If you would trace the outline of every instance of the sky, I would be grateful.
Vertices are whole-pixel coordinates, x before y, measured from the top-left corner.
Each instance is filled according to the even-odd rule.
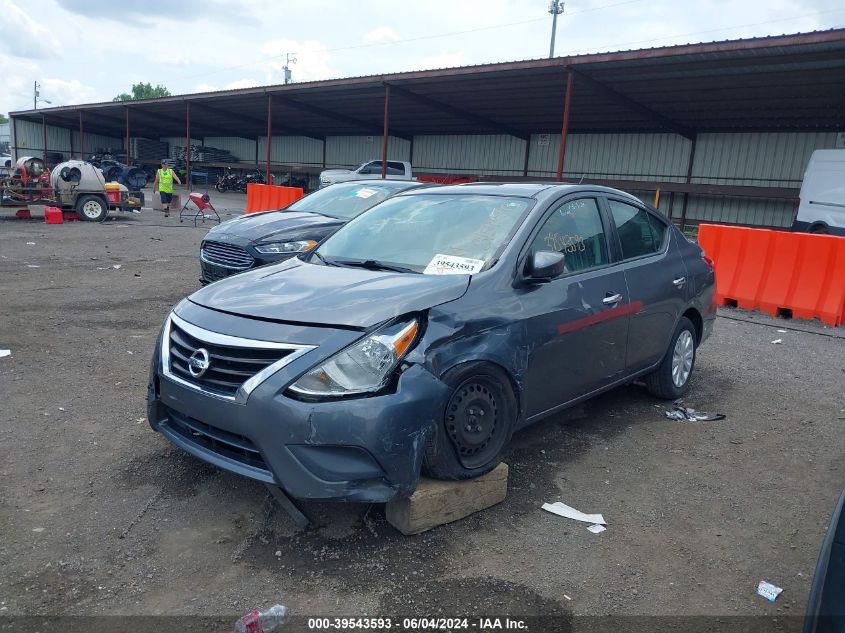
[[[195,0],[164,3],[126,2],[111,0],[0,0],[0,113],[33,108],[33,81],[41,83],[39,107],[108,101],[140,81],[163,85],[176,94],[282,83],[286,53],[297,59],[291,66],[293,82],[548,57],[552,21],[547,0]],[[555,55],[635,49],[845,27],[844,0],[567,0],[557,28]]]

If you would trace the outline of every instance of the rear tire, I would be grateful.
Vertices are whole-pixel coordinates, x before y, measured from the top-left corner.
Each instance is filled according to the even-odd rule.
[[[645,377],[645,383],[650,393],[659,398],[670,400],[674,400],[681,397],[688,389],[695,365],[697,342],[696,328],[688,318],[682,317],[677,325],[664,358],[656,370]]]
[[[453,389],[441,416],[427,440],[423,463],[423,473],[435,479],[462,480],[478,477],[490,471],[499,464],[502,452],[513,434],[518,414],[517,401],[507,375],[501,370],[487,363],[473,362],[454,368],[445,374],[443,381]]]
[[[78,217],[83,221],[94,222],[100,222],[104,220],[108,213],[108,208],[104,199],[94,195],[88,195],[80,197],[77,201],[75,209]]]
[[[216,183],[215,188],[218,192],[222,193],[226,193],[227,187],[225,184],[221,183],[217,182],[219,183]]]

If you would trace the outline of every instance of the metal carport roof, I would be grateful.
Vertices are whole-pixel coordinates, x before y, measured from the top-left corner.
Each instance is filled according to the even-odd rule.
[[[698,132],[828,130],[845,128],[845,28],[817,32],[739,40],[389,74],[175,96],[149,100],[87,104],[10,113],[14,118],[76,129],[83,119],[85,132],[121,137],[126,133],[127,110],[133,137],[185,136],[188,105],[190,103],[191,137],[236,136],[253,139],[267,134],[268,95],[272,95],[272,134],[277,135],[305,135],[320,138],[338,135],[381,135],[386,84],[390,86],[390,134],[399,135],[504,133],[527,138],[530,133],[560,132],[568,71],[574,73],[569,132],[647,132],[670,131],[690,136]]]

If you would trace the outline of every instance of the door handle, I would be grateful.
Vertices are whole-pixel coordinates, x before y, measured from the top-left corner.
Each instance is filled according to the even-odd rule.
[[[615,295],[610,295],[604,298],[602,301],[605,305],[615,305],[619,303],[623,298],[621,294],[613,294]]]
[[[679,288],[684,286],[686,283],[686,277],[681,276],[683,277],[676,278],[672,281],[673,285]]]

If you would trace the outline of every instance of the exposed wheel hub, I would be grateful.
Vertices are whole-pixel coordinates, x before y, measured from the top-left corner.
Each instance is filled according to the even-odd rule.
[[[481,379],[475,379],[463,383],[452,396],[447,406],[445,423],[447,431],[458,451],[459,457],[466,467],[483,464],[491,458],[488,453],[499,450],[496,439],[500,430],[498,403],[491,386]]]

